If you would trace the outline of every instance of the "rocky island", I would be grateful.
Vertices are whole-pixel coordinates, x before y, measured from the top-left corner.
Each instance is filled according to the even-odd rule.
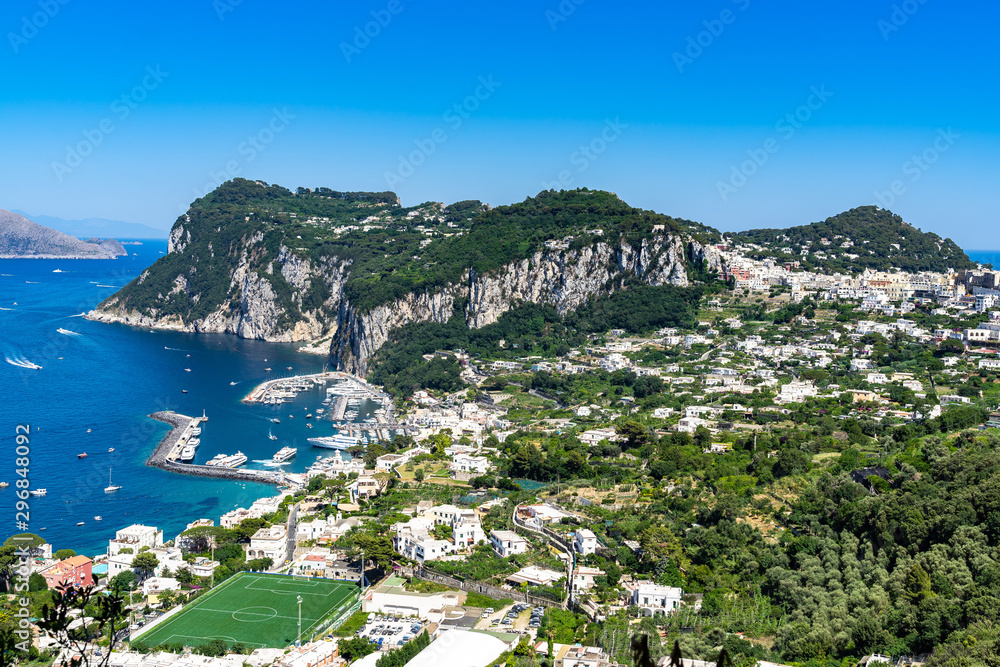
[[[82,240],[36,223],[19,214],[0,209],[0,258],[7,259],[29,258],[34,259],[111,259],[128,254],[120,243],[113,239],[94,239]]]

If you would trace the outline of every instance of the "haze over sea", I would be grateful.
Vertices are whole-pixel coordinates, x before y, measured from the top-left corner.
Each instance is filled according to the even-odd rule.
[[[305,415],[320,405],[322,390],[300,394],[292,403],[277,406],[245,405],[240,400],[259,382],[273,377],[322,371],[326,358],[296,352],[297,345],[251,341],[228,335],[167,332],[91,322],[80,316],[139,274],[166,251],[166,241],[143,241],[141,246],[125,246],[133,256],[111,260],[0,260],[0,343],[5,363],[0,363],[4,441],[0,479],[11,484],[0,492],[2,538],[21,531],[15,523],[16,482],[15,429],[19,423],[32,426],[29,477],[32,488],[47,488],[45,497],[30,497],[29,531],[42,535],[54,546],[92,555],[103,551],[116,530],[136,522],[158,526],[170,540],[197,518],[217,519],[225,512],[277,491],[274,486],[192,477],[145,467],[144,462],[169,427],[146,416],[153,411],[168,409],[193,416],[207,414],[195,463],[205,462],[217,453],[243,451],[251,460],[268,459],[283,445],[298,447],[298,455],[285,470],[302,471],[319,455],[333,452],[310,447],[305,438],[334,433],[330,422],[318,421],[307,430]],[[107,494],[109,470],[120,491]],[[28,362],[42,366],[38,370],[24,367]],[[280,417],[280,424],[270,424],[271,417]],[[278,440],[267,438],[271,427]]]

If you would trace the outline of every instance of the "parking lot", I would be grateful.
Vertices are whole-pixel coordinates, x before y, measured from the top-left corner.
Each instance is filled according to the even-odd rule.
[[[497,610],[491,608],[485,609],[482,613],[482,621],[476,626],[482,629],[488,629],[508,631],[519,630],[534,630],[538,628],[545,610],[542,606],[533,608],[529,605],[524,603],[516,603],[516,604]]]
[[[370,616],[367,624],[355,633],[360,637],[366,638],[372,643],[377,645],[380,650],[388,650],[402,646],[416,636],[422,630],[423,626],[421,622],[415,619],[389,615],[378,614]]]

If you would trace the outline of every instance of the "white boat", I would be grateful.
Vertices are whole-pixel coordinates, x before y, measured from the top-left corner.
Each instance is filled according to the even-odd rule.
[[[97,515],[93,517],[95,521],[102,521],[103,519],[101,515]]]
[[[196,448],[201,445],[200,444],[200,439],[196,437],[192,437],[188,440],[187,445]]]
[[[118,491],[122,488],[120,485],[116,485],[112,484],[111,479],[111,469],[109,466],[109,486],[104,489],[105,493],[110,493]]]
[[[197,436],[201,434],[202,433],[202,429],[200,427],[196,427],[191,430],[191,435],[193,436]]]
[[[359,445],[359,439],[354,436],[338,434],[337,435],[315,438],[309,438],[308,441],[317,447],[340,450],[345,450],[355,446]]]
[[[229,382],[230,386],[235,386],[237,383],[234,381]]]
[[[270,440],[276,440],[279,438],[272,433],[270,429],[269,430],[269,434],[268,436]]]
[[[297,455],[297,448],[289,447],[285,446],[273,455],[272,459],[274,462],[281,463],[287,461]]]
[[[189,445],[182,448],[182,449],[179,455],[179,459],[184,462],[187,462],[193,460],[195,453],[195,448]]]
[[[43,488],[28,491],[30,495],[37,496],[45,496],[47,493],[47,489]]]
[[[235,454],[231,455],[219,454],[205,464],[207,466],[229,468],[235,468],[247,462],[248,458],[246,455],[239,451]]]

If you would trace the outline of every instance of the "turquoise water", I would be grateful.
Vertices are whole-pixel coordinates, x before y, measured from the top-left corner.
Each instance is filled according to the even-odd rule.
[[[197,518],[219,519],[220,514],[276,492],[272,486],[190,477],[145,467],[144,462],[169,427],[145,416],[167,408],[192,416],[207,413],[196,462],[203,462],[219,453],[243,452],[252,460],[267,460],[282,446],[298,447],[298,455],[285,470],[302,471],[318,456],[333,452],[310,447],[305,438],[334,433],[329,421],[318,421],[308,430],[305,415],[321,405],[322,389],[300,394],[293,402],[277,406],[247,405],[240,401],[257,383],[274,377],[322,371],[326,358],[296,352],[297,345],[250,341],[227,335],[165,332],[92,322],[79,317],[140,273],[166,250],[166,242],[144,241],[142,246],[126,246],[136,256],[111,260],[0,260],[0,345],[5,363],[0,363],[0,383],[4,386],[0,423],[4,446],[0,458],[0,480],[12,485],[0,491],[0,537],[17,532],[15,485],[17,474],[15,430],[19,424],[31,425],[28,474],[32,488],[47,488],[47,496],[30,498],[28,530],[44,536],[56,548],[72,548],[87,555],[103,551],[116,529],[135,523],[159,526],[170,540]],[[114,483],[124,487],[116,493],[105,494],[110,472]],[[273,441],[268,438],[269,429],[279,438]]]

